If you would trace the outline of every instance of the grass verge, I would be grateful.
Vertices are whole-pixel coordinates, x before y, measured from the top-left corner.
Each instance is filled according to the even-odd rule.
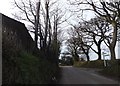
[[[77,67],[88,68],[98,68],[103,70],[101,71],[99,71],[99,73],[105,76],[110,77],[114,79],[116,79],[120,81],[120,60],[113,60],[115,61],[109,60],[107,61],[107,65],[108,66],[104,67],[104,61],[102,60],[95,60],[97,61],[93,61],[85,62],[86,61],[82,62],[75,62],[73,66]]]
[[[6,69],[4,69],[3,82],[3,84],[49,84],[53,83],[54,80],[52,79],[57,76],[55,75],[57,74],[59,69],[58,68],[55,64],[51,63],[51,62],[41,58],[42,57],[36,57],[29,53],[25,52],[21,52],[21,54],[20,52],[17,58],[13,57],[13,59],[7,59],[9,60],[5,63],[7,64],[3,64]],[[4,60],[6,61],[5,58]]]
[[[92,68],[103,68],[104,67],[103,62],[102,60],[97,60],[93,61],[88,61],[78,62],[74,62],[74,65],[72,66],[79,67]]]

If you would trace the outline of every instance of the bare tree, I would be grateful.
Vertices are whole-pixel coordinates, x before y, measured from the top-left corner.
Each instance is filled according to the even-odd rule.
[[[98,60],[101,60],[101,44],[105,39],[107,37],[106,33],[110,32],[109,31],[108,28],[109,30],[108,23],[98,17],[96,18],[94,18],[87,22],[86,22],[84,27],[86,28],[83,28],[83,32],[85,32],[86,34],[86,32],[90,34],[88,35],[92,38],[91,41],[92,39],[94,43],[97,47],[97,52],[93,47],[89,47],[97,54],[98,54]]]
[[[89,53],[90,49],[93,44],[93,41],[92,43],[91,39],[87,33],[82,32],[81,28],[82,30],[82,26],[79,26],[79,28],[76,28],[75,31],[77,33],[79,42],[79,51],[83,52],[83,54],[85,54],[87,58],[87,61],[90,61]],[[81,54],[82,54],[82,53],[81,52]]]
[[[27,17],[20,18],[21,20],[25,20],[30,22],[33,26],[33,28],[35,31],[34,30],[35,35],[35,39],[34,37],[35,41],[35,48],[39,47],[38,46],[37,44],[38,42],[38,33],[39,25],[40,21],[39,23],[40,14],[39,16],[40,10],[40,4],[41,4],[40,0],[37,2],[36,1],[36,6],[34,5],[32,1],[28,0],[28,3],[21,0],[21,4],[16,2],[15,0],[14,1],[14,3],[17,8],[22,12],[20,13],[22,13]]]
[[[71,53],[74,59],[74,61],[79,61],[78,49],[79,47],[78,43],[78,39],[74,37],[70,39],[68,39],[68,49]]]
[[[111,59],[113,60],[116,59],[115,50],[116,43],[117,39],[118,23],[118,22],[120,18],[120,10],[119,5],[120,7],[120,1],[118,2],[110,2],[110,3],[103,1],[104,2],[100,2],[102,6],[103,12],[105,13],[102,13],[98,11],[99,9],[92,3],[91,5],[93,9],[97,14],[105,19],[106,19],[106,21],[110,23],[113,27],[112,41],[110,42],[108,39],[107,42],[109,44],[108,48],[109,47],[111,55]]]
[[[110,39],[110,35],[107,35],[110,30],[109,28],[109,24],[104,20],[100,19],[102,18],[96,17],[98,18],[94,18],[88,21],[80,22],[81,23],[77,26],[79,27],[73,26],[74,28],[75,29],[71,32],[74,33],[73,37],[76,37],[77,41],[74,42],[77,42],[80,49],[78,50],[82,50],[82,52],[86,55],[88,62],[89,60],[89,50],[92,49],[98,56],[98,60],[101,60],[101,43],[107,38],[105,37],[109,37]],[[97,46],[97,50],[91,45],[95,44]]]
[[[101,17],[106,20],[106,22],[110,23],[112,25],[113,29],[112,37],[112,41],[107,40],[107,43],[111,53],[111,58],[112,60],[116,59],[115,50],[116,43],[117,39],[117,32],[119,24],[118,21],[119,23],[120,17],[120,1],[107,2],[103,0],[100,0],[96,2],[93,0],[83,0],[85,1],[81,0],[75,0],[75,2],[71,2],[71,5],[75,5],[79,6],[83,5],[85,6],[86,4],[86,7],[82,8],[79,8],[79,11],[84,11],[89,10],[93,12],[95,12],[96,15]]]
[[[51,37],[52,35],[56,33],[57,35],[58,27],[58,26],[67,21],[67,19],[71,18],[70,17],[63,19],[64,15],[67,14],[65,10],[62,10],[58,3],[56,2],[58,1],[54,1],[46,0],[45,1],[39,0],[38,2],[36,1],[28,0],[26,1],[22,0],[18,1],[14,0],[14,5],[19,9],[21,14],[25,15],[26,16],[21,16],[18,14],[15,15],[18,17],[20,18],[18,19],[24,20],[29,22],[33,25],[33,29],[35,30],[34,34],[35,32],[36,45],[37,43],[38,37],[39,35],[40,39],[42,39],[44,43],[41,43],[40,46],[43,45],[45,47],[50,44],[50,43],[51,42],[47,43],[48,41],[48,37],[50,42],[53,37]],[[56,35],[55,37],[57,37]]]

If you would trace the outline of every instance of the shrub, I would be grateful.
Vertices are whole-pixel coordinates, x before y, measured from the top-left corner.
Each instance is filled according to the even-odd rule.
[[[79,67],[92,68],[103,68],[104,64],[103,66],[103,61],[101,60],[97,60],[95,61],[89,61],[81,62],[83,61],[77,62],[76,63],[75,61],[74,66]]]
[[[46,59],[44,59],[45,55],[44,56],[41,52],[37,51],[41,54],[36,55],[36,56],[32,54],[25,51],[22,47],[22,46],[18,40],[16,39],[15,34],[9,33],[5,31],[5,34],[3,31],[2,46],[2,76],[3,74],[2,78],[2,82],[3,86],[5,84],[47,84],[52,82],[53,81],[52,78],[57,76],[57,74],[59,70],[58,65],[57,67],[56,63],[52,63],[52,62]]]
[[[105,75],[115,76],[120,78],[120,63],[119,65],[120,61],[120,60],[115,60],[113,61],[112,60],[108,61],[109,65],[102,70],[101,73]]]
[[[51,83],[53,77],[56,77],[56,72],[57,74],[58,69],[56,65],[44,59],[39,59],[41,58],[36,57],[31,54],[25,52],[21,52],[17,58],[16,62],[14,62],[15,66],[11,65],[6,65],[13,69],[17,69],[13,71],[15,72],[13,73],[12,74],[13,70],[9,69],[9,70],[7,68],[7,71],[10,71],[8,72],[6,72],[3,74],[11,75],[12,78],[6,77],[4,77],[4,81],[6,81],[2,83],[5,84],[14,84],[12,83],[17,84],[46,84]],[[13,61],[15,60],[11,60],[11,64],[12,62]]]

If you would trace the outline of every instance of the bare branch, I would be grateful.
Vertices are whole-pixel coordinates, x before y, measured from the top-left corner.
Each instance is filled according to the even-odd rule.
[[[33,20],[32,22],[28,15],[27,10],[26,12],[26,7],[23,1],[22,0],[23,8],[19,6],[15,0],[14,0],[15,4],[20,10],[24,12],[28,20],[29,21],[33,24],[34,24]]]

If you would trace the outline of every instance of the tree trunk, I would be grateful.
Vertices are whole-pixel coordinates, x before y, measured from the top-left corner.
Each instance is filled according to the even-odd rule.
[[[111,60],[115,60],[116,59],[115,48],[111,46],[110,47]]]
[[[79,61],[79,56],[75,50],[74,57],[75,61]]]
[[[112,24],[114,28],[113,32],[112,43],[110,45],[110,50],[111,56],[111,60],[115,60],[116,59],[115,48],[117,40],[117,24],[114,20]]]
[[[38,30],[39,18],[40,5],[40,2],[37,3],[37,8],[35,9],[37,9],[36,13],[35,24],[35,48],[39,47],[38,46],[37,43],[38,45],[37,41],[38,43]]]
[[[87,55],[86,53],[87,61],[90,61],[89,52]]]
[[[87,58],[87,61],[90,61],[89,53],[89,49],[88,47],[86,51],[82,45],[81,47],[82,49]]]
[[[46,15],[46,19],[45,22],[46,20],[45,25],[45,35],[43,43],[43,46],[44,50],[45,50],[47,46],[47,42],[48,32],[48,28],[49,16],[49,8],[47,0],[45,4]]]
[[[37,46],[38,38],[37,32],[35,32],[35,48],[39,47]]]
[[[99,44],[98,47],[98,60],[101,60],[101,49]]]

